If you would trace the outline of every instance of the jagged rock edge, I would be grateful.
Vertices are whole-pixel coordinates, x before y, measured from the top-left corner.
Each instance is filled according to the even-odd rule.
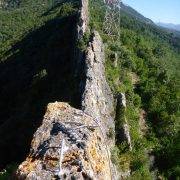
[[[98,32],[94,32],[93,39],[89,44],[86,55],[85,61],[86,71],[86,75],[85,90],[82,96],[82,109],[84,110],[79,113],[87,116],[91,115],[90,119],[98,124],[100,136],[104,141],[101,148],[103,149],[104,144],[108,143],[108,146],[105,147],[106,152],[100,153],[102,157],[101,158],[102,160],[103,154],[106,154],[104,158],[110,160],[110,147],[114,146],[114,141],[112,140],[109,141],[106,137],[106,134],[108,130],[107,125],[114,127],[113,117],[111,116],[113,109],[113,97],[105,78],[104,57],[103,44]],[[69,107],[68,105],[61,103],[56,102],[48,105],[47,111],[45,116],[41,127],[37,131],[34,136],[34,138],[32,142],[32,146],[31,151],[29,157],[27,157],[26,161],[21,164],[18,169],[16,174],[16,178],[21,179],[30,179],[39,178],[43,179],[43,177],[47,179],[52,177],[50,173],[48,174],[44,172],[37,169],[31,170],[32,166],[27,172],[25,168],[33,162],[37,160],[31,158],[37,157],[41,155],[37,150],[38,148],[34,145],[39,145],[47,141],[43,139],[43,134],[39,135],[43,126],[47,123],[60,123],[57,117],[53,114],[51,114],[50,107],[55,108],[60,106],[60,113],[62,111],[61,107]],[[80,12],[80,16],[78,25],[77,30],[78,39],[81,38],[86,31],[88,27],[88,1],[87,0],[81,1],[82,5]],[[97,71],[93,72],[93,68],[91,65],[95,66],[100,65],[102,69],[100,76],[102,78],[100,82],[105,83],[101,86],[104,87],[102,94],[106,96],[101,102],[98,98],[101,96],[95,96],[95,91],[92,90],[93,86],[89,85],[90,84],[90,78],[95,80],[92,82],[98,83],[97,78],[95,75]],[[106,169],[106,173],[102,174],[98,177],[98,175],[88,176],[94,179],[99,178],[97,179],[112,179],[112,174],[110,164],[113,165],[109,161],[108,164],[105,169]],[[104,107],[106,107],[106,103],[110,103],[105,111],[101,109],[103,106],[102,104],[97,108],[96,104],[104,102]],[[39,142],[34,143],[38,138],[42,138]],[[38,176],[38,172],[45,173],[44,175],[42,174]],[[92,91],[94,95],[94,100],[91,96]],[[94,56],[89,56],[90,53],[94,53]],[[61,140],[61,145],[64,144],[64,138],[62,142]],[[95,101],[98,103],[91,104],[93,101]],[[36,169],[39,165],[37,161]],[[52,116],[48,116],[49,112]],[[97,43],[101,46],[96,46]],[[36,152],[39,155],[35,156]],[[109,175],[107,171],[111,172]],[[98,87],[98,84],[94,86]],[[97,87],[95,90],[99,90]],[[78,176],[82,178],[84,176]],[[48,121],[46,120],[50,117]],[[100,49],[96,49],[100,47]],[[55,110],[58,111],[58,109]],[[79,110],[74,110],[77,111]]]

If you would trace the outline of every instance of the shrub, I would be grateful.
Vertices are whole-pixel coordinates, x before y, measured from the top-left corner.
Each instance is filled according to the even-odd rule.
[[[9,165],[1,172],[0,173],[0,179],[2,180],[6,180],[11,178],[13,172],[17,169],[18,165],[15,163],[13,163]]]

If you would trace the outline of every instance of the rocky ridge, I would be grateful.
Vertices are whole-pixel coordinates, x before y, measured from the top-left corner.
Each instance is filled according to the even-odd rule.
[[[104,145],[104,138],[100,128],[97,123],[93,118],[82,111],[71,107],[71,106],[66,103],[57,102],[48,104],[46,113],[43,120],[42,124],[35,134],[32,143],[31,151],[29,157],[19,167],[16,176],[19,179],[39,179],[43,180],[56,179],[60,178],[63,179],[111,179],[111,174],[109,166],[109,161],[106,148]]]
[[[112,94],[105,77],[105,64],[104,49],[102,41],[100,35],[95,31],[93,35],[92,41],[90,42],[88,47],[87,50],[85,62],[85,68],[86,80],[85,89],[82,98],[82,110],[88,114],[93,116],[102,127],[104,134],[108,133],[109,129],[114,129],[114,113],[115,115],[114,108],[114,102]]]
[[[87,48],[84,59],[81,55],[80,61],[85,61],[80,63],[85,65],[84,69],[85,71],[85,81],[81,81],[81,88],[84,87],[82,93],[82,106],[81,110],[72,107],[66,103],[60,102],[50,103],[47,108],[47,110],[41,125],[35,133],[32,141],[30,153],[26,160],[21,164],[16,172],[15,177],[17,179],[60,179],[108,179],[115,179],[113,168],[110,158],[110,149],[114,144],[114,140],[107,138],[107,134],[110,128],[114,130],[114,124],[113,120],[114,116],[113,97],[105,78],[105,72],[104,61],[105,61],[103,44],[98,32],[94,32],[92,38]],[[78,39],[81,38],[88,28],[88,0],[83,0],[82,3],[77,31]]]

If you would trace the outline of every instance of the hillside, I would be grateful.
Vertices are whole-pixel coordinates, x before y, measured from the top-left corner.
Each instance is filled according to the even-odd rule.
[[[180,25],[178,24],[166,23],[162,23],[160,22],[156,24],[159,26],[164,27],[168,29],[179,31],[180,31]]]
[[[117,104],[116,127],[116,147],[113,152],[115,162],[121,171],[127,170],[129,164],[132,179],[149,179],[158,178],[176,179],[179,175],[179,162],[178,153],[179,145],[178,141],[179,133],[179,114],[178,110],[179,105],[178,96],[179,79],[180,55],[180,41],[178,36],[172,32],[157,26],[128,6],[121,4],[121,19],[119,31],[120,33],[120,42],[115,39],[108,37],[103,30],[103,20],[105,10],[105,6],[102,5],[102,1],[92,0],[91,17],[92,28],[99,29],[103,37],[107,48],[106,52],[107,62],[106,68],[107,72],[107,77],[113,91],[116,96],[121,93],[125,94],[127,103],[127,107],[124,109]],[[123,126],[129,124],[132,148],[132,152],[127,150],[127,140],[124,141],[119,133],[123,128]]]
[[[173,31],[162,29],[156,26],[143,24],[121,12],[121,40],[124,51],[129,60],[128,67],[139,76],[140,80],[135,89],[135,93],[140,95],[142,104],[141,107],[146,110],[147,114],[146,119],[150,130],[149,135],[147,133],[147,141],[153,135],[156,140],[154,148],[155,161],[155,165],[164,176],[168,178],[177,178],[179,175],[179,159],[176,157],[179,149],[179,144],[177,141],[179,134],[178,92],[179,82],[179,72],[178,67],[180,67],[179,38]]]
[[[140,21],[146,23],[154,24],[153,23],[153,21],[145,17],[141,14],[131,7],[127,5],[122,2],[121,3],[120,5],[121,9],[121,13],[124,13],[131,17],[135,18]]]

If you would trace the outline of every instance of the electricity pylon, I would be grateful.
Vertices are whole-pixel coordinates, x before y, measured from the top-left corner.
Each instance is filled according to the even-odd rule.
[[[106,6],[106,12],[103,26],[104,32],[110,36],[114,39],[116,39],[116,40],[120,38],[120,31],[119,33],[120,29],[120,0],[104,0],[104,2]]]

